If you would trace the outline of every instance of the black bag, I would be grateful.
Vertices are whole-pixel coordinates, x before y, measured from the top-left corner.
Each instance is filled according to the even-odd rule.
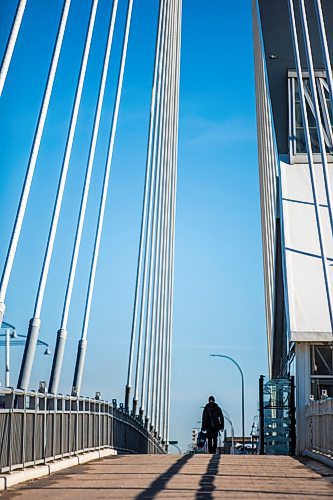
[[[197,439],[197,447],[199,448],[203,448],[205,444],[206,438],[206,433],[205,433],[202,431],[201,430],[198,434]]]

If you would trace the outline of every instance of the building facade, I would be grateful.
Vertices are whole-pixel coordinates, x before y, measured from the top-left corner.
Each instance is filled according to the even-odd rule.
[[[296,378],[297,449],[300,454],[305,446],[305,407],[309,400],[333,396],[333,173],[333,83],[331,62],[333,58],[333,0],[253,0],[253,22],[258,146],[267,331],[268,352],[270,376],[274,378],[286,376],[292,372]]]

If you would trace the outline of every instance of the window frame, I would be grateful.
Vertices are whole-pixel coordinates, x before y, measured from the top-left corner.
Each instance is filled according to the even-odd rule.
[[[332,368],[332,373],[331,375],[327,374],[319,375],[321,374],[313,374],[312,372],[313,362],[313,358],[314,354],[313,352],[316,347],[328,347],[332,348],[333,343],[311,343],[310,348],[310,386],[312,391],[312,385],[315,380],[328,380],[332,381],[332,386],[333,384],[333,365]],[[333,362],[333,351],[332,353],[332,364]],[[319,398],[320,400],[320,396],[319,394]],[[333,393],[332,396],[330,397],[333,397]]]
[[[308,156],[306,152],[297,153],[296,129],[296,99],[295,101],[296,90],[297,74],[295,70],[288,70],[288,132],[289,154],[289,161],[291,164],[296,163],[308,163]],[[317,87],[319,98],[319,103],[323,117],[323,130],[325,143],[329,150],[326,154],[328,162],[333,163],[333,135],[332,126],[330,126],[330,116],[327,103],[325,96],[325,91],[329,91],[326,81],[326,73],[323,71],[316,71],[315,74]],[[309,93],[305,87],[305,97],[307,106],[309,106],[314,115],[314,106]],[[321,163],[321,154],[320,153],[313,153],[313,159],[315,163]],[[308,72],[302,72],[303,79],[309,78]]]

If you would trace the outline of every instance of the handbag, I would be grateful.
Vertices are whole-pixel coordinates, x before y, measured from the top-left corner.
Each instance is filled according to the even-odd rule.
[[[207,437],[205,432],[201,431],[198,433],[197,440],[197,447],[199,448],[203,448],[205,444],[206,438]]]

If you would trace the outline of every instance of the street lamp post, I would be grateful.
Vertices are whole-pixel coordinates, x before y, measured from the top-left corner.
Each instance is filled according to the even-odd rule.
[[[242,370],[237,362],[231,357],[226,355],[218,354],[210,354],[211,357],[217,357],[224,358],[229,360],[234,364],[235,364],[239,371],[241,376],[241,390],[242,394],[241,398],[242,398],[241,404],[242,410],[242,442],[243,452],[245,449],[245,439],[244,410],[244,378]]]
[[[15,326],[5,322],[2,322],[1,329],[5,330],[5,334],[0,334],[0,346],[5,346],[5,386],[8,387],[10,386],[10,351],[11,345],[21,346],[25,344],[26,339],[26,335],[17,334],[16,331]],[[50,355],[51,351],[49,347],[49,344],[42,340],[38,339],[37,345],[41,345],[45,347],[44,355]],[[3,341],[3,336],[5,338]]]
[[[168,444],[174,446],[179,452],[181,455],[181,450],[179,446],[178,445],[178,441],[174,440],[170,440]]]
[[[232,421],[230,416],[223,407],[222,409],[224,416],[224,418],[227,420],[230,425],[231,429],[231,454],[234,454],[234,429]]]

